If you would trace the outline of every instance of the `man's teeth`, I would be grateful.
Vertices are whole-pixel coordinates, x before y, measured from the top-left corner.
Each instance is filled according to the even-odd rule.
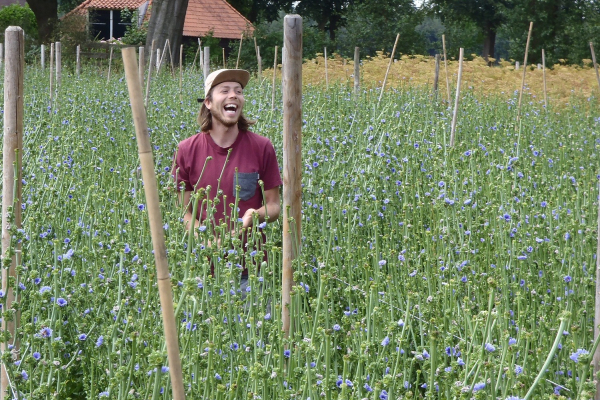
[[[226,111],[235,111],[237,110],[237,106],[235,105],[227,105],[224,107]]]

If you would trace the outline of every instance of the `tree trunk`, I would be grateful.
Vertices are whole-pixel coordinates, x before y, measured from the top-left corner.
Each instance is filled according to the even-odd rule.
[[[58,21],[57,15],[58,15],[58,0],[28,0],[27,3],[35,16],[38,27],[38,39],[41,44],[51,42],[54,29]]]
[[[482,53],[482,57],[485,59],[489,66],[492,66],[488,58],[494,58],[495,45],[496,33],[496,29],[493,27],[485,27],[485,36],[483,49]]]
[[[173,58],[173,63],[177,65],[179,58],[179,48],[182,41],[183,28],[188,4],[188,0],[154,0],[150,9],[151,15],[148,27],[147,37],[145,49],[146,53],[150,54],[152,47],[152,41],[155,40],[155,49],[163,49],[166,40],[169,39],[169,45]],[[166,61],[171,57],[165,57]]]

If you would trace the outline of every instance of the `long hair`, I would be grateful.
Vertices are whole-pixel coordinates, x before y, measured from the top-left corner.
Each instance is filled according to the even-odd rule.
[[[202,132],[209,132],[212,128],[212,115],[210,111],[206,106],[204,102],[202,102],[202,105],[198,115],[197,121],[200,126]],[[239,130],[247,131],[251,125],[254,125],[257,121],[246,119],[242,112],[238,121],[238,126]],[[212,101],[212,87],[205,99],[206,100]]]

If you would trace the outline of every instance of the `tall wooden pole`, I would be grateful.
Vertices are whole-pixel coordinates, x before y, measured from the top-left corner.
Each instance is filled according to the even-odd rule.
[[[55,62],[56,76],[56,85],[57,89],[61,86],[62,74],[62,49],[61,42],[56,42],[55,45],[55,54],[56,58]]]
[[[445,40],[445,35],[442,35],[442,40],[444,57],[445,75],[446,79],[447,95],[447,100],[449,106],[451,99],[449,81],[448,69],[447,56]]]
[[[590,42],[590,47],[592,58],[593,63],[599,87],[600,87],[600,76],[597,63],[594,49],[593,44],[594,43]]]
[[[458,72],[456,93],[455,102],[452,121],[451,126],[451,133],[450,146],[454,147],[457,118],[458,108],[460,96],[460,91],[462,76],[462,72],[464,52],[464,48],[460,48],[459,59],[459,68]]]
[[[157,185],[151,144],[149,139],[146,112],[143,104],[142,91],[138,75],[138,69],[136,63],[135,49],[131,47],[122,49],[126,77],[130,99],[138,146],[139,155],[146,199],[156,266],[156,273],[160,298],[172,389],[172,399],[177,400],[185,399],[176,323],[174,313],[170,275],[167,260],[164,233]]]
[[[240,42],[238,50],[237,60],[236,63],[236,69],[240,68],[239,67],[239,65],[240,59],[242,46],[243,40],[243,32],[241,35]]]
[[[359,47],[355,47],[354,56],[354,95],[358,95],[360,88],[360,49]]]
[[[272,106],[271,110],[274,111],[275,107],[275,88],[276,82],[277,68],[278,46],[275,46],[274,53],[274,62],[273,73],[272,94]]]
[[[6,55],[4,82],[4,123],[3,156],[2,223],[2,253],[1,260],[11,257],[11,262],[8,268],[1,268],[2,289],[6,297],[6,309],[13,309],[13,303],[16,299],[14,289],[8,286],[9,277],[16,279],[16,266],[21,261],[16,259],[20,251],[20,244],[11,242],[11,235],[10,230],[13,223],[17,229],[21,229],[21,193],[22,189],[21,176],[23,145],[23,101],[24,95],[23,84],[25,63],[24,58],[24,31],[19,27],[9,26],[5,32]],[[12,342],[1,342],[0,349],[3,353],[13,346],[13,351],[17,352],[19,345],[16,335],[19,318],[18,311],[9,322],[4,316],[0,325],[3,331],[8,331],[12,336]],[[0,399],[4,399],[9,382],[4,363],[2,362]],[[9,211],[10,207],[15,221],[9,221]],[[13,398],[12,393],[8,393],[9,398]]]
[[[395,52],[399,38],[399,32],[396,37],[389,63],[386,72],[382,86],[379,98],[378,103],[379,104],[382,98],[384,92],[387,79],[391,66],[393,62]]]
[[[527,40],[526,45],[525,54],[524,56],[523,71],[521,89],[519,95],[518,107],[517,114],[517,122],[519,122],[521,110],[522,96],[524,91],[527,62],[528,52],[530,41],[533,24],[533,22],[530,22],[530,23]],[[518,128],[518,123],[517,125],[517,130]]]
[[[542,51],[542,67],[543,79],[544,93],[544,97],[545,109],[547,112],[548,107],[547,94],[546,75],[545,60],[545,52],[543,48]]]
[[[145,51],[144,46],[139,46],[138,51],[139,64],[138,65],[138,73],[140,81],[140,85],[143,89],[144,85],[145,65]]]
[[[222,48],[223,64],[223,69],[226,69],[226,61],[225,52],[225,48]]]
[[[45,54],[46,46],[42,44],[40,49],[41,53],[41,68],[44,69],[45,69]]]
[[[203,71],[204,79],[206,79],[210,73],[210,47],[205,45],[204,50],[203,60],[204,62],[203,67]]]
[[[77,45],[76,50],[76,74],[78,78],[80,75],[81,60],[80,57],[80,45]]]
[[[260,55],[260,48],[258,45],[256,48],[257,57],[258,71],[257,73],[260,81],[262,77],[262,59]]]
[[[286,338],[289,334],[291,323],[289,309],[293,277],[292,261],[300,254],[301,222],[301,199],[302,191],[301,182],[302,160],[302,41],[302,18],[298,15],[286,15],[284,19],[284,42],[283,63],[285,67],[282,72],[283,98],[283,220],[283,254],[282,277],[282,314],[283,328]]]
[[[324,61],[325,75],[326,89],[328,89],[328,64],[327,49],[328,48],[324,47]]]
[[[148,105],[149,94],[151,78],[151,73],[153,64],[154,56],[153,58],[155,46],[155,39],[153,39],[152,42],[151,50],[149,59],[148,76],[147,74],[146,85],[145,100],[144,104],[146,108]]]
[[[113,47],[111,44],[110,49],[109,61],[107,79],[107,84],[110,80],[111,73],[111,69],[113,54]]]
[[[435,61],[434,80],[433,85],[435,101],[437,101],[438,89],[439,78],[440,64],[440,55],[436,53],[435,57]]]
[[[50,47],[50,56],[49,77],[49,86],[50,96],[49,94],[50,100],[50,106],[52,106],[54,97],[54,48],[55,44],[51,42]]]
[[[600,235],[600,202],[598,208],[598,222],[597,220],[598,227],[597,236],[596,279],[595,307],[594,326],[594,339],[596,340],[600,334],[600,259]],[[593,355],[594,377],[600,370],[600,345],[598,347]],[[590,48],[593,62],[599,87],[600,89],[600,75],[599,73],[592,41],[590,43]],[[596,389],[595,400],[600,400],[600,381],[596,380]],[[599,186],[599,194],[600,192],[600,184]]]
[[[179,70],[180,74],[179,79],[180,77],[179,87],[180,97],[180,101],[182,101],[182,90],[183,70],[183,44],[180,45],[179,62]]]

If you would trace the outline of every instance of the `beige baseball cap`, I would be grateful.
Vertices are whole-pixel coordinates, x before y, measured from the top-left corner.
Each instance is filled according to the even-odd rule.
[[[246,86],[250,78],[250,75],[248,71],[241,69],[219,69],[209,74],[205,81],[205,98],[213,87],[223,82],[237,82],[241,84],[242,88]],[[199,103],[205,99],[198,99]]]

